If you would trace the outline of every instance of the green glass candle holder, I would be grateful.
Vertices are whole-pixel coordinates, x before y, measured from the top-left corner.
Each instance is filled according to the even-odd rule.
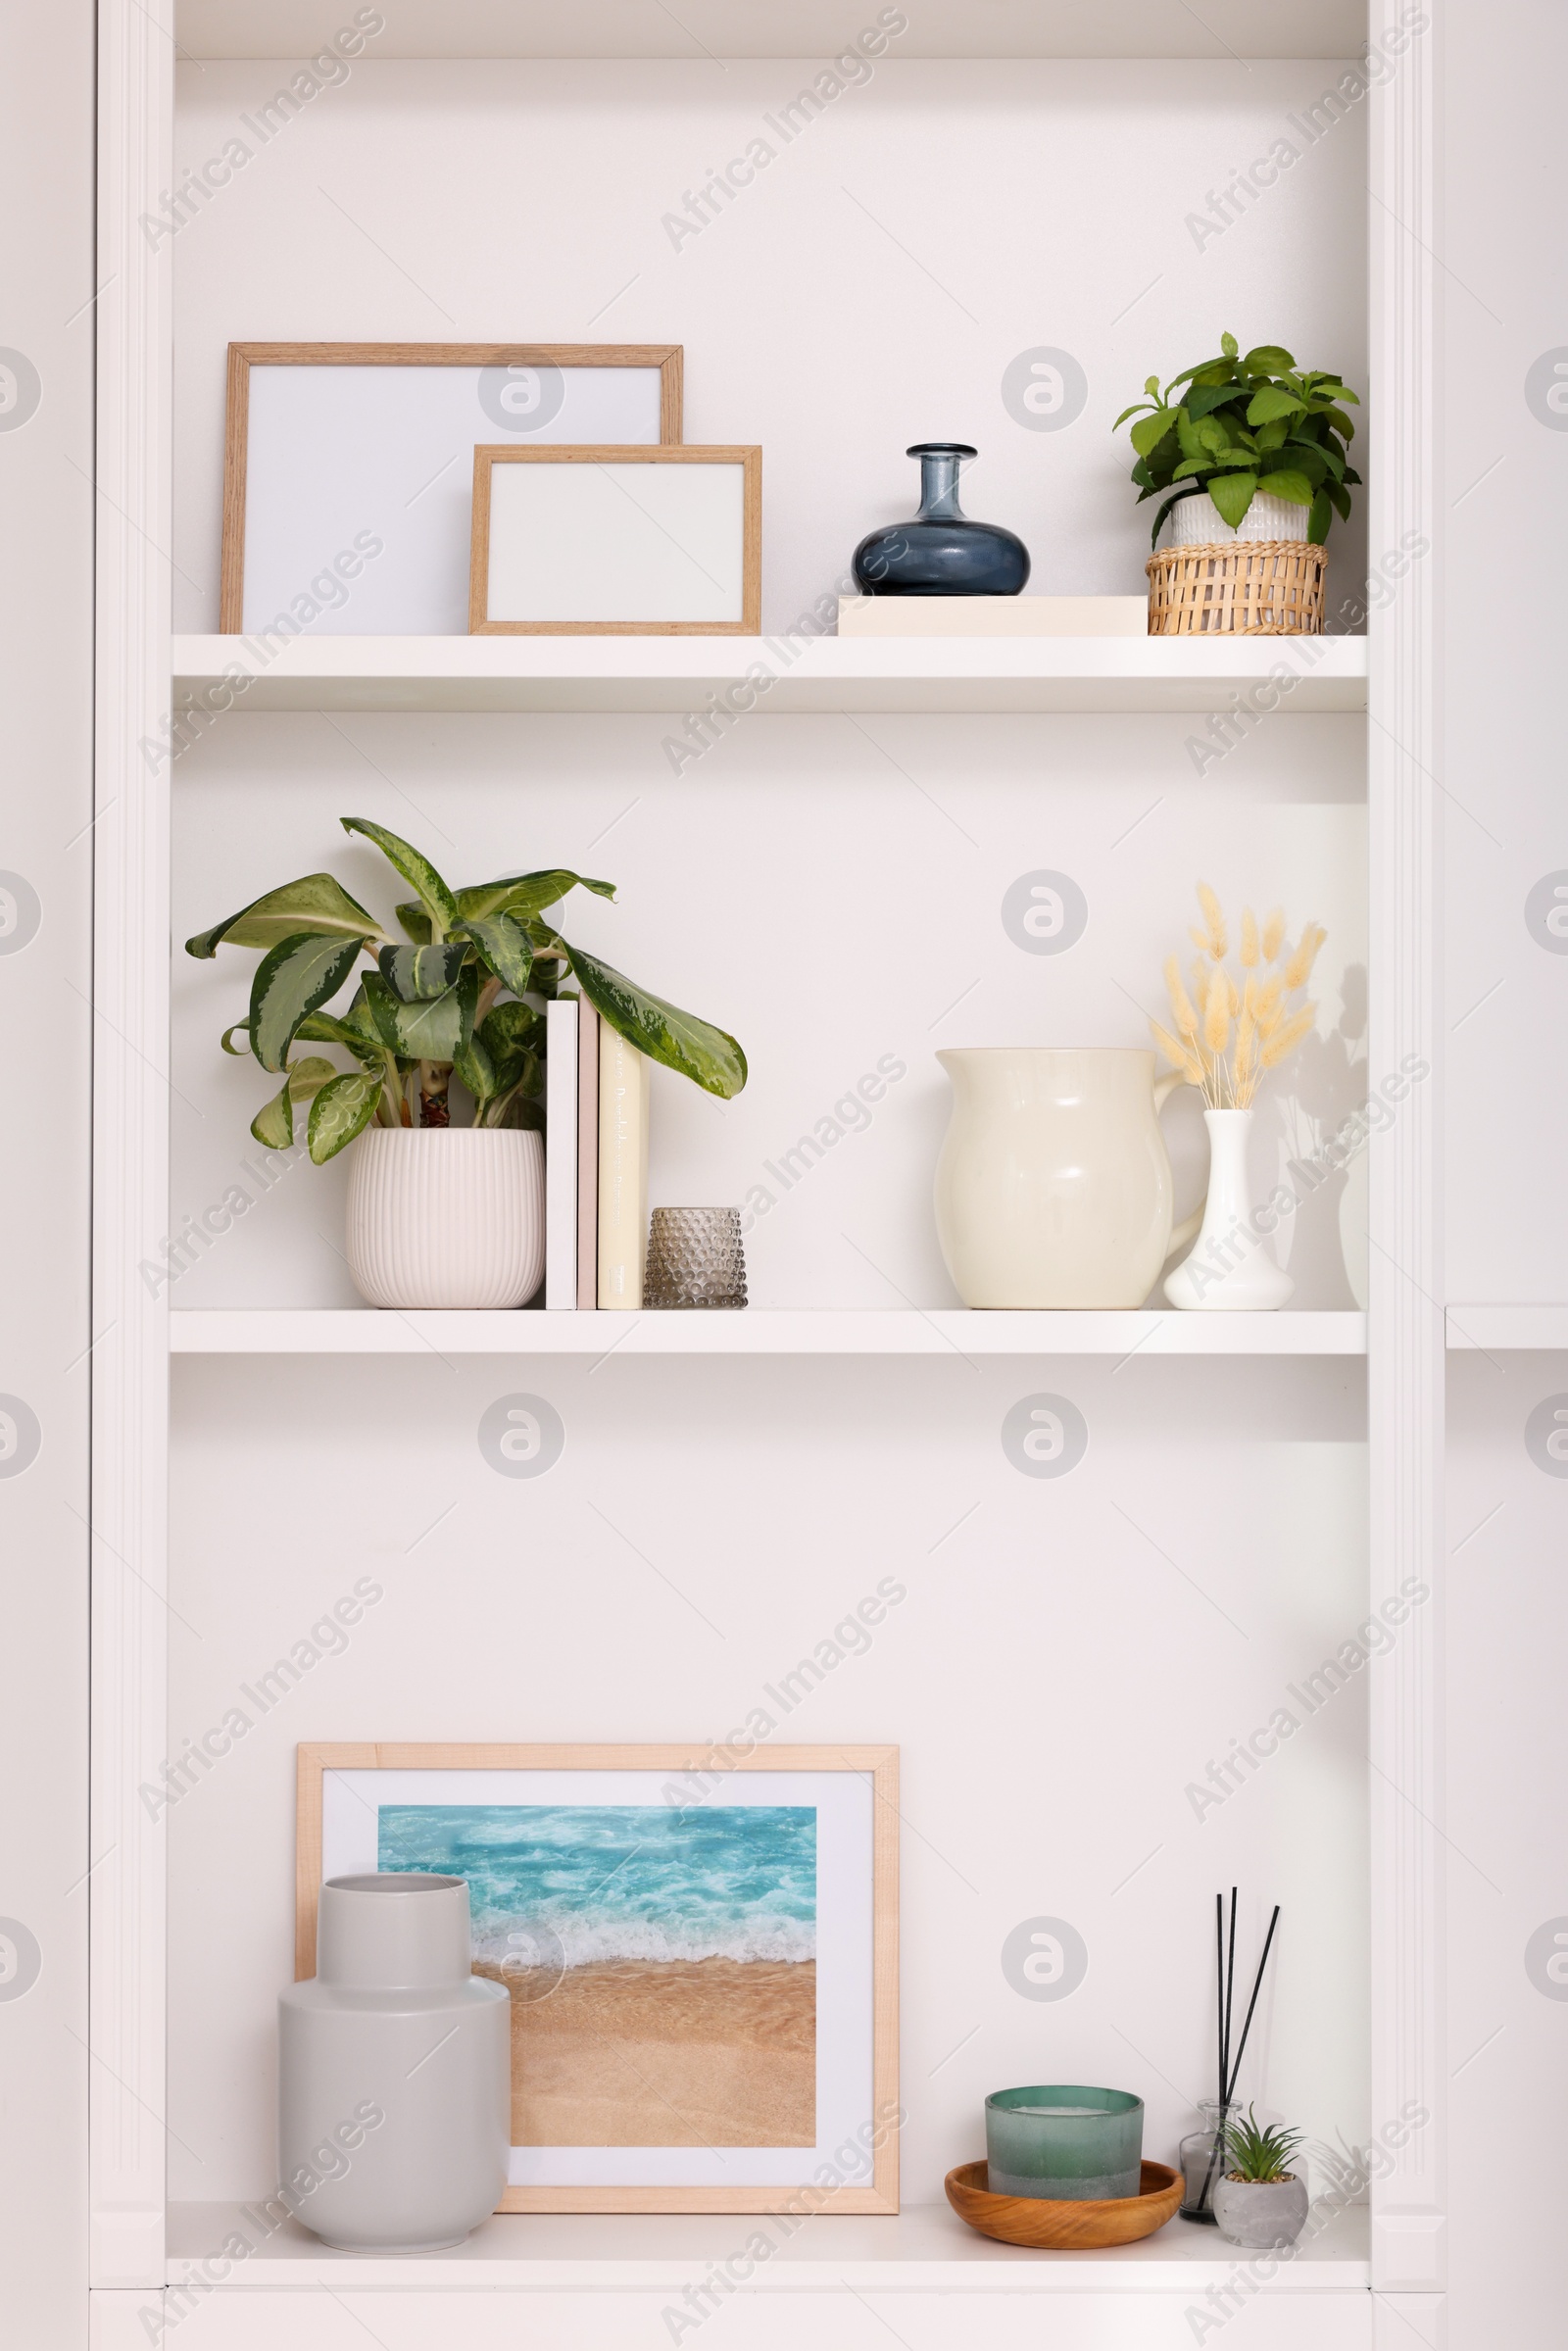
[[[1100,2087],[1051,2085],[1008,2088],[989,2095],[985,2106],[989,2188],[992,2193],[1050,2200],[1088,2201],[1136,2196],[1140,2191],[1145,2102],[1135,2094]]]

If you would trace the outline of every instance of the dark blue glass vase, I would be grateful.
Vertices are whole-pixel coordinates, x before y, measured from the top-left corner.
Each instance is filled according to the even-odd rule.
[[[968,444],[916,444],[906,453],[921,463],[921,505],[913,520],[877,529],[860,542],[854,557],[854,576],[862,593],[879,596],[1019,595],[1030,576],[1030,554],[1016,535],[1002,527],[971,519],[962,513],[957,496],[960,461],[978,455]]]

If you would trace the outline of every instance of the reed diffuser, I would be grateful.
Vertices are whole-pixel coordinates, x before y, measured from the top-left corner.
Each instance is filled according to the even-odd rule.
[[[1227,1937],[1223,1894],[1216,1895],[1217,2102],[1201,2102],[1202,2126],[1181,2142],[1180,2158],[1186,2191],[1180,2209],[1181,2217],[1205,2225],[1217,2225],[1212,2199],[1215,2182],[1223,2170],[1237,2082],[1281,1909],[1275,1904],[1239,2038],[1233,2053],[1232,2041],[1238,1892],[1233,1886]]]

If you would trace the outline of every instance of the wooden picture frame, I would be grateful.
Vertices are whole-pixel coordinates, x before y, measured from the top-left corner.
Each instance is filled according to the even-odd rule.
[[[777,2148],[757,2137],[696,2140],[583,2146],[583,2172],[648,2169],[647,2180],[517,2180],[517,2171],[568,2168],[575,2146],[516,2145],[500,2212],[890,2214],[899,2210],[898,1974],[898,1748],[889,1745],[750,1746],[659,1744],[302,1743],[298,1750],[296,1981],[315,1976],[318,1894],[323,1877],[381,1866],[389,1836],[404,1868],[451,1866],[408,1839],[453,1837],[467,1855],[475,1849],[474,1807],[507,1803],[497,1792],[515,1774],[514,1804],[532,1787],[557,1826],[580,1806],[626,1807],[631,1787],[677,1831],[693,1818],[711,1834],[716,1806],[740,1823],[749,1807],[765,1807],[758,1837],[773,1832],[787,1809],[811,1809],[810,2019],[815,2148]],[[514,1991],[514,2114],[531,2080],[517,2046],[535,2003],[573,1982],[589,1996],[605,1989],[585,1983],[597,1965],[612,1964],[612,2003],[638,1997],[637,1974],[665,1961],[563,1962],[549,1992],[530,1984],[522,2007],[508,1963],[481,1955],[474,1964]],[[387,1775],[390,1822],[368,1790],[333,1775]],[[728,1978],[710,1980],[720,2008],[734,2012],[737,1962],[727,1958]],[[682,2168],[732,2173],[725,2184],[654,2176]],[[606,2046],[603,2003],[584,2029],[595,2055]],[[432,1774],[466,1776],[434,1804],[425,1794]],[[606,1845],[595,1836],[592,1873],[598,1894]],[[669,1885],[671,1844],[660,1853],[660,1887]],[[775,2002],[781,1970],[773,1954],[770,1984],[759,1986]],[[603,1935],[598,1912],[582,1912],[584,1934]],[[620,1865],[620,1900],[634,1900],[628,1866]],[[551,1848],[551,1886],[560,1885],[561,1842]],[[676,1959],[685,1989],[702,1963]],[[789,2172],[789,2178],[734,2178],[749,2163],[755,2173]],[[826,1973],[819,1978],[816,1934],[821,1921]],[[646,1990],[667,2000],[667,1976]],[[702,1884],[701,1916],[710,1918],[708,1882]],[[495,1849],[515,1854],[515,1831]],[[770,2052],[777,2025],[756,2043]],[[592,1789],[593,1775],[605,1775],[603,1797]],[[461,1829],[437,1816],[462,1813]],[[846,2138],[858,2154],[843,2159]]]
[[[760,634],[761,567],[761,449],[754,446],[555,445],[547,446],[478,445],[474,452],[469,607],[469,633],[503,635],[757,635]],[[735,618],[596,618],[506,619],[489,615],[492,569],[492,519],[496,469],[520,465],[623,468],[635,466],[738,469],[741,476],[738,517],[740,532],[736,587],[741,611]],[[670,541],[670,533],[656,520],[649,535],[652,545]]]
[[[260,368],[333,367],[594,370],[612,368],[658,370],[658,442],[679,445],[682,433],[683,353],[681,345],[610,346],[500,343],[459,344],[261,342],[228,345],[219,628],[225,635],[245,632],[246,514],[253,370]],[[494,435],[495,423],[479,414],[467,448]],[[318,550],[301,568],[300,586],[304,588],[315,560],[329,561],[330,550]],[[460,478],[466,485],[466,449]]]

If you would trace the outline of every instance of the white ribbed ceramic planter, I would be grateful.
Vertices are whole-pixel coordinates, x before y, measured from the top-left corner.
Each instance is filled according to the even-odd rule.
[[[1309,509],[1261,493],[1255,494],[1239,529],[1225,523],[1207,493],[1183,499],[1169,516],[1160,536],[1160,549],[1244,542],[1306,540]]]
[[[542,1138],[534,1131],[473,1129],[415,1130],[369,1128],[353,1144],[347,1212],[347,1255],[353,1279],[366,1299],[376,1307],[412,1309],[505,1309],[524,1303],[539,1286],[544,1266],[544,1155]]]

